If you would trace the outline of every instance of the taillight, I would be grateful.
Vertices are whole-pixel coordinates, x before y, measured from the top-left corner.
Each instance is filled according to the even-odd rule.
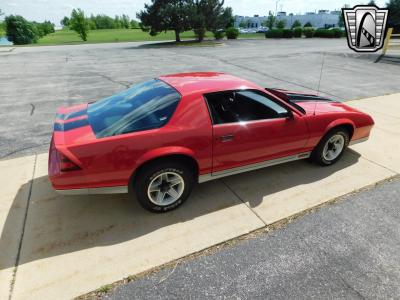
[[[67,157],[60,153],[59,152],[60,156],[60,170],[63,172],[73,171],[76,170],[80,170],[81,168],[73,162]]]

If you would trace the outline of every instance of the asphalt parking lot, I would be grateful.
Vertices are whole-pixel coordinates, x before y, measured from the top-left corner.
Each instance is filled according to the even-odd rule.
[[[324,61],[320,91],[328,96],[344,101],[381,95],[400,91],[400,74],[398,65],[382,62],[376,64],[377,54],[357,54],[348,49],[345,39],[334,40],[304,39],[302,40],[243,40],[226,42],[224,46],[212,47],[163,47],[151,46],[141,43],[101,44],[75,46],[0,48],[0,100],[0,159],[9,158],[47,151],[56,109],[60,106],[97,100],[109,96],[134,84],[163,74],[193,71],[221,71],[251,80],[262,86],[284,88],[298,90],[318,90],[322,62]]]
[[[374,63],[378,55],[360,55],[349,51],[344,40],[265,41],[228,41],[224,46],[200,48],[185,47],[175,48],[156,47],[135,43],[97,45],[0,49],[0,62],[4,70],[0,75],[1,120],[0,125],[0,180],[3,184],[0,195],[0,298],[21,299],[69,299],[131,275],[138,274],[280,221],[357,190],[400,175],[399,131],[400,127],[400,74],[398,65],[384,62]],[[73,197],[59,195],[51,188],[47,176],[47,150],[57,106],[96,100],[110,95],[133,84],[162,74],[189,71],[222,71],[249,79],[261,85],[299,90],[317,90],[323,57],[325,57],[321,89],[325,95],[345,101],[362,98],[349,104],[372,115],[377,123],[369,142],[352,147],[339,163],[329,168],[323,168],[301,161],[234,176],[200,185],[182,209],[161,216],[148,213],[126,195],[81,196]],[[389,226],[391,221],[383,215],[372,214],[371,224],[381,222]],[[281,246],[289,251],[295,244],[282,242]],[[356,236],[366,233],[353,231]],[[379,234],[385,235],[383,227]],[[368,97],[389,94],[381,97]]]

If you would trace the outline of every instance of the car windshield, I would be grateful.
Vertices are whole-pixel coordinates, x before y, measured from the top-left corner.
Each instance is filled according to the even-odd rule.
[[[154,79],[132,87],[129,89],[118,94],[102,100],[89,104],[88,109],[88,116],[90,124],[97,138],[100,138],[138,131],[160,128],[168,122],[176,108],[180,100],[180,94],[170,86],[158,79]]]

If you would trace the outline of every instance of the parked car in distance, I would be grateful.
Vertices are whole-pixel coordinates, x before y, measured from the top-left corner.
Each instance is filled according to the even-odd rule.
[[[259,27],[256,32],[259,33],[264,33],[268,32],[269,29],[265,27]]]
[[[349,144],[366,141],[375,122],[370,116],[346,105],[314,94],[262,88],[248,81],[227,74],[202,72],[162,76],[134,86],[116,95],[92,103],[60,108],[57,113],[49,153],[49,177],[54,188],[61,193],[73,195],[78,194],[132,193],[144,208],[154,212],[165,212],[178,207],[188,198],[195,184],[231,175],[291,161],[308,158],[323,166],[329,166],[338,161]]]

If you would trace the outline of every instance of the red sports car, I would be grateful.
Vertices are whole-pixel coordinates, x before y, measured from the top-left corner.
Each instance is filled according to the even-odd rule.
[[[344,104],[315,95],[276,89],[264,89],[248,81],[222,73],[189,73],[163,76],[137,85],[119,94],[95,102],[58,109],[49,154],[49,177],[55,189],[64,194],[95,194],[132,192],[144,208],[154,212],[166,212],[179,206],[188,198],[195,183],[202,182],[282,163],[309,158],[322,166],[330,165],[339,160],[348,144],[366,141],[375,122],[370,116]]]

